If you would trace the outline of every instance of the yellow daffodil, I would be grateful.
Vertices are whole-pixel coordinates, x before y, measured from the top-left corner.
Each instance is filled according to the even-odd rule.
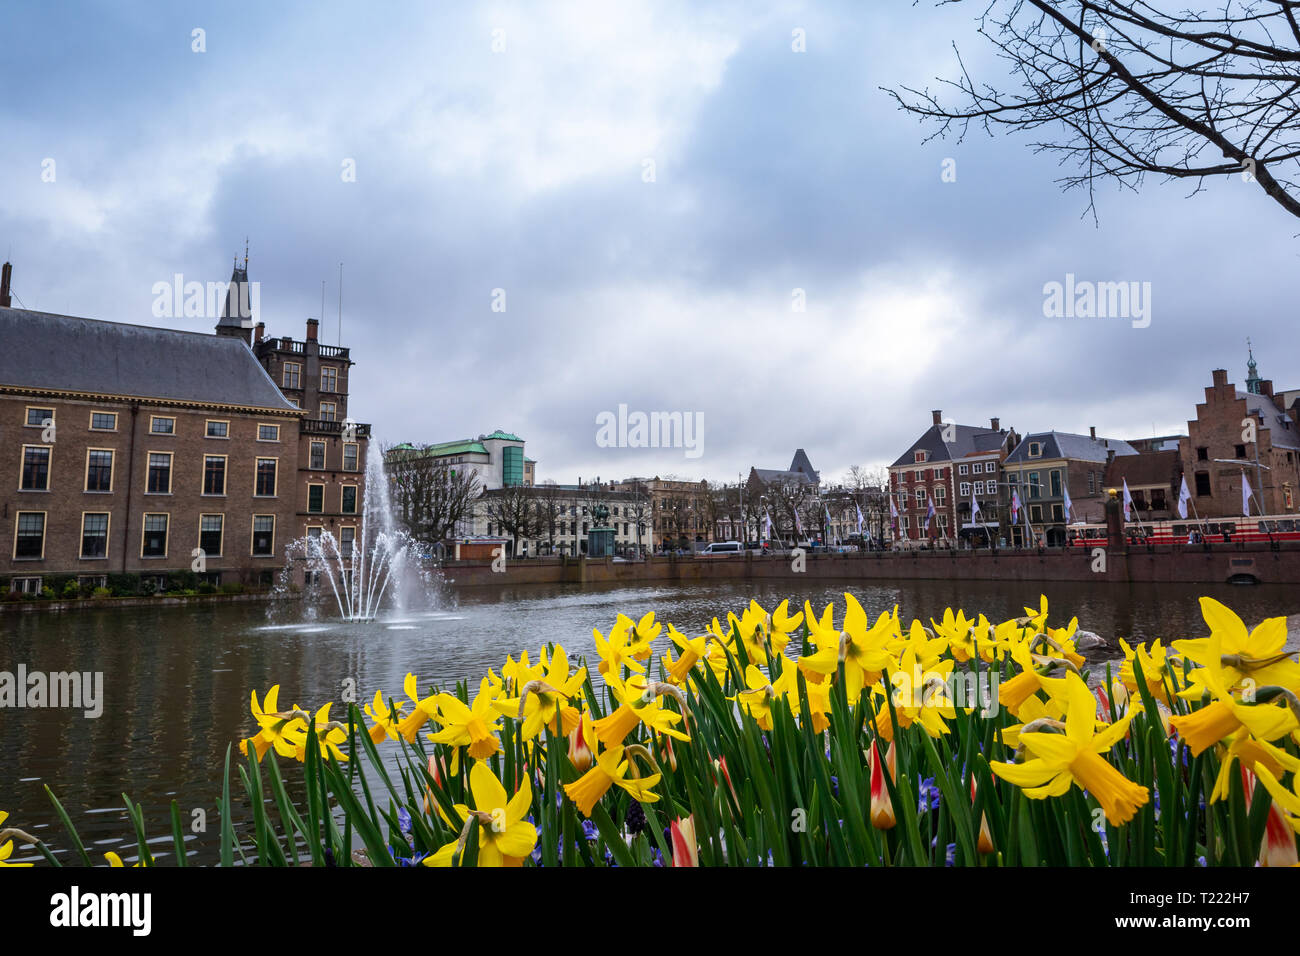
[[[655,802],[660,798],[650,790],[660,781],[661,774],[653,774],[643,778],[628,778],[629,761],[624,760],[624,747],[614,746],[597,754],[595,765],[576,781],[564,785],[564,791],[583,815],[589,818],[595,805],[613,785],[617,785],[629,793],[639,803]]]
[[[259,705],[255,690],[251,696],[251,713],[261,728],[258,734],[240,742],[240,753],[247,756],[249,741],[253,744],[258,761],[273,747],[282,756],[295,759],[297,754],[295,735],[305,728],[306,714],[297,710],[286,713],[278,713],[278,701],[279,685],[275,685],[267,693],[264,700],[265,706]]]
[[[586,668],[582,666],[572,673],[564,648],[557,645],[548,662],[543,654],[544,666],[520,675],[528,678],[519,688],[522,698],[495,698],[492,706],[502,714],[523,721],[521,728],[521,739],[526,741],[537,737],[546,726],[559,735],[567,735],[576,727],[580,718],[580,711],[568,702],[580,695],[587,675]],[[524,710],[520,714],[521,700]]]
[[[460,747],[468,747],[469,757],[478,760],[485,759],[500,750],[500,741],[495,735],[500,729],[499,717],[492,704],[499,690],[485,679],[481,681],[479,690],[471,706],[467,706],[452,694],[437,694],[438,722],[442,729],[426,735],[430,742],[457,747],[450,773],[456,774]]]
[[[1063,795],[1073,783],[1088,791],[1101,805],[1108,820],[1114,825],[1126,823],[1149,799],[1149,790],[1129,780],[1101,756],[1125,735],[1136,709],[1101,733],[1096,735],[1096,700],[1082,679],[1071,671],[1065,676],[1063,688],[1066,705],[1065,733],[1021,732],[1019,742],[1034,757],[1021,764],[994,763],[991,768],[995,774],[1022,788],[1026,796],[1036,799]]]
[[[1171,647],[1202,667],[1189,673],[1191,685],[1179,695],[1194,700],[1202,698],[1206,690],[1205,682],[1211,663],[1217,668],[1217,680],[1225,689],[1234,690],[1247,678],[1254,687],[1272,685],[1286,688],[1294,692],[1300,691],[1300,664],[1291,659],[1296,653],[1284,650],[1287,637],[1286,619],[1282,617],[1268,618],[1250,631],[1236,613],[1212,598],[1202,597],[1200,603],[1204,620],[1211,630],[1211,637],[1175,641]]]
[[[33,863],[13,863],[7,862],[14,851],[14,845],[12,840],[0,839],[0,868],[10,867],[15,868],[31,867]],[[6,835],[4,824],[9,815],[7,811],[0,811],[0,837]],[[20,831],[9,831],[26,837]]]
[[[477,866],[484,867],[521,866],[523,859],[533,852],[538,836],[537,828],[526,820],[532,803],[531,785],[527,776],[522,777],[519,790],[511,798],[500,781],[485,762],[477,761],[470,770],[470,788],[474,804],[474,810],[460,803],[454,806],[461,819],[467,824],[472,816],[478,820],[478,843]],[[450,867],[466,836],[467,825],[460,839],[444,846],[423,861],[424,865],[434,867]]]

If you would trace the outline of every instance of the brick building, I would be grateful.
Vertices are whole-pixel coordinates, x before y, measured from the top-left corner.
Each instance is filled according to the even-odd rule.
[[[1065,494],[1069,495],[1073,509],[1073,520],[1077,522],[1104,521],[1104,503],[1107,497],[1106,472],[1115,458],[1139,454],[1132,446],[1122,440],[1097,436],[1095,426],[1087,436],[1053,431],[1026,435],[1003,463],[1006,479],[1005,498],[1009,500],[1011,490],[1017,491],[1024,512],[1012,525],[1008,508],[1006,531],[1010,541],[1018,545],[1027,543],[1054,546],[1066,544]],[[1033,535],[1025,530],[1026,515]]]
[[[1275,395],[1271,381],[1252,375],[1249,380],[1252,390],[1242,391],[1228,381],[1226,369],[1212,371],[1212,385],[1205,389],[1205,401],[1196,405],[1196,419],[1188,421],[1188,435],[1180,445],[1181,464],[1198,513],[1203,517],[1242,516],[1242,475],[1250,481],[1255,497],[1252,514],[1261,506],[1266,514],[1294,514],[1296,510],[1296,490],[1300,485],[1300,426],[1295,406],[1287,410],[1282,394]]]
[[[976,541],[986,540],[997,526],[999,511],[998,491],[1002,462],[1019,437],[1014,431],[1001,428],[999,418],[991,418],[989,427],[944,422],[941,410],[933,410],[931,426],[889,467],[890,491],[899,515],[896,538],[904,541],[952,543],[973,535]],[[970,522],[972,493],[981,511],[976,522]],[[936,511],[927,531],[925,525],[931,501]]]
[[[322,415],[333,401],[336,416],[346,415],[347,349],[324,355],[309,327],[309,344],[277,339],[283,350],[302,358],[300,388],[283,390],[269,372],[277,370],[275,349],[252,350],[252,320],[239,314],[237,283],[248,281],[246,267],[236,268],[216,335],[110,322],[11,308],[7,292],[10,267],[6,263],[0,299],[0,454],[10,458],[14,483],[0,492],[0,581],[8,580],[8,590],[38,591],[49,578],[70,576],[86,587],[105,585],[111,575],[137,575],[161,585],[178,573],[195,573],[210,584],[270,585],[285,564],[285,543],[318,527],[329,527],[341,538],[359,522],[368,426],[308,416],[308,408]],[[339,372],[338,380],[319,370],[329,365]]]

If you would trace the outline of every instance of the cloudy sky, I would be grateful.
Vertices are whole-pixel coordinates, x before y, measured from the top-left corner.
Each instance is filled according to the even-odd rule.
[[[926,84],[955,72],[954,40],[975,78],[1001,83],[1006,73],[974,31],[975,7],[896,3],[619,2],[442,4],[228,3],[213,4],[6,3],[0,18],[6,53],[0,63],[0,251],[15,263],[14,290],[26,307],[108,320],[209,330],[212,319],[153,318],[156,282],[223,280],[250,236],[250,272],[270,334],[300,337],[327,284],[322,340],[338,341],[338,263],[343,262],[343,338],[355,358],[352,413],[386,440],[442,441],[506,428],[523,436],[544,480],[662,474],[729,480],[752,465],[784,468],[798,446],[826,476],[894,459],[930,421],[930,409],[972,425],[996,416],[1019,430],[1088,430],[1124,438],[1182,431],[1215,366],[1244,378],[1246,336],[1278,388],[1300,386],[1296,360],[1297,221],[1235,176],[1189,199],[1190,185],[1149,182],[1139,194],[1103,189],[1094,226],[1082,194],[1059,191],[1057,163],[1016,136],[922,143],[930,129],[898,111],[879,87]],[[1151,320],[1045,318],[1043,286],[1070,273],[1082,280],[1151,282]],[[596,416],[618,408],[703,414],[703,451],[598,447]],[[943,182],[944,160],[955,160],[956,181]]]

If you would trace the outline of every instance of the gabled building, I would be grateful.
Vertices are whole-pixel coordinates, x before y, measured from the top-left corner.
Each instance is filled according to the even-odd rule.
[[[1026,435],[1004,461],[1005,485],[1003,491],[1004,506],[1010,501],[1011,492],[1015,491],[1025,512],[1012,522],[1009,508],[1005,508],[1004,535],[1017,546],[1029,544],[1063,545],[1067,541],[1065,499],[1067,492],[1073,504],[1073,522],[1104,522],[1104,502],[1107,496],[1106,474],[1114,458],[1139,454],[1127,441],[1097,436],[1094,426],[1087,435],[1050,431]],[[1026,513],[1032,534],[1025,528]]]
[[[932,411],[932,423],[890,467],[890,493],[898,512],[896,540],[952,545],[964,539],[983,544],[999,523],[998,487],[1001,463],[1017,439],[1015,431],[1001,428],[999,418],[992,418],[988,427],[944,422],[941,409]],[[971,496],[980,504],[976,520],[971,522]],[[926,519],[932,501],[936,513],[926,530]]]
[[[1121,490],[1126,484],[1132,497],[1135,514],[1131,518],[1140,523],[1175,518],[1182,473],[1181,455],[1176,448],[1171,450],[1141,451],[1135,455],[1120,455],[1113,458],[1105,473],[1104,484],[1107,489]]]
[[[1300,484],[1300,423],[1295,405],[1287,409],[1284,393],[1275,395],[1271,381],[1258,377],[1252,355],[1249,365],[1248,390],[1242,391],[1228,381],[1226,369],[1212,370],[1212,385],[1205,389],[1205,401],[1196,405],[1197,418],[1188,421],[1188,435],[1180,447],[1181,462],[1198,514],[1203,517],[1242,516],[1242,480],[1248,481],[1254,494],[1251,513],[1290,514],[1296,511],[1296,492]]]

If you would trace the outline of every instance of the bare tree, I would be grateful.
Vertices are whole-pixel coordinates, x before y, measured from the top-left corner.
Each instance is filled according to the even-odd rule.
[[[560,517],[565,511],[562,501],[562,493],[553,480],[547,480],[534,488],[533,505],[536,533],[546,541],[549,553],[554,553],[556,536],[559,532],[561,524]]]
[[[1300,160],[1300,4],[1293,0],[1243,0],[1208,11],[1179,8],[1164,12],[1141,0],[982,0],[977,28],[1007,63],[1015,86],[1003,89],[972,79],[959,55],[960,77],[939,82],[953,91],[960,105],[947,106],[929,89],[886,90],[902,108],[938,124],[935,136],[955,135],[960,142],[972,122],[990,132],[995,125],[1028,131],[1051,130],[1032,148],[1060,155],[1062,163],[1073,160],[1078,171],[1059,180],[1064,188],[1086,187],[1095,218],[1094,189],[1098,181],[1109,179],[1136,190],[1147,174],[1197,181],[1198,193],[1205,177],[1239,173],[1294,216],[1300,216],[1297,164]]]
[[[650,527],[653,520],[653,503],[649,492],[643,481],[634,480],[626,486],[625,511],[629,518],[635,525],[638,557],[643,553],[642,533]]]
[[[485,492],[480,500],[484,515],[499,528],[501,533],[511,539],[513,555],[518,556],[520,539],[529,539],[538,537],[541,531],[537,517],[535,489],[522,485],[511,485]]]
[[[453,536],[462,522],[472,517],[473,504],[482,490],[480,479],[472,469],[457,468],[408,445],[404,446],[382,446],[381,451],[385,474],[389,483],[390,499],[399,525],[416,539],[432,547]]]

